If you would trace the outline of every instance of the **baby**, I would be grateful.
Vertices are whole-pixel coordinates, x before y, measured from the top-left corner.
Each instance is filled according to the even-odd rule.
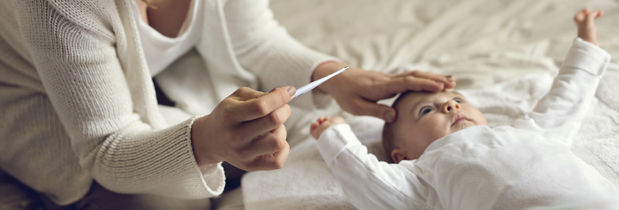
[[[317,146],[322,156],[340,183],[349,201],[359,209],[528,209],[532,208],[551,209],[619,209],[619,190],[592,167],[573,154],[570,149],[572,140],[578,130],[611,56],[596,45],[598,34],[593,20],[601,16],[603,12],[584,9],[577,13],[574,19],[578,27],[578,35],[548,94],[541,99],[533,110],[522,119],[517,120],[510,126],[489,127],[482,113],[468,103],[464,97],[451,88],[438,93],[418,92],[405,92],[392,104],[398,115],[394,122],[385,124],[383,135],[383,145],[394,163],[381,162],[362,145],[342,118],[320,118],[310,126],[310,134],[317,139]]]

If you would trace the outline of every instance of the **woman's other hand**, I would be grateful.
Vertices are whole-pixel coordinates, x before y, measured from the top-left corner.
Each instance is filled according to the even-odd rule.
[[[211,114],[196,119],[192,127],[192,142],[197,163],[200,167],[225,161],[245,171],[270,170],[282,168],[287,157],[290,148],[286,140],[287,134],[283,123],[289,118],[291,111],[288,103],[297,90],[293,86],[278,88],[266,93],[244,87],[238,90],[218,104]]]
[[[331,94],[341,107],[346,111],[356,115],[368,115],[377,117],[389,122],[394,122],[396,115],[396,110],[388,106],[376,103],[377,101],[393,97],[397,94],[408,90],[437,92],[447,88],[454,88],[456,79],[452,76],[445,76],[427,72],[417,71],[413,71],[400,74],[390,74],[372,71],[367,71],[359,68],[351,67],[351,68],[336,76],[319,86],[313,91],[322,91]],[[319,79],[347,65],[336,62],[328,62],[317,67],[313,75],[312,80]]]

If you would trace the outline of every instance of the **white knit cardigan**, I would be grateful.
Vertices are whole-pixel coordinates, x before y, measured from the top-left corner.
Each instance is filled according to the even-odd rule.
[[[82,198],[89,189],[93,179],[110,190],[122,193],[149,193],[184,198],[203,198],[221,194],[225,179],[220,163],[201,172],[194,159],[190,138],[191,125],[195,118],[176,125],[167,125],[158,109],[155,93],[139,38],[136,16],[131,9],[130,0],[0,0],[0,167],[24,183],[49,197],[58,204],[69,204]],[[276,86],[294,85],[298,87],[310,81],[311,72],[318,64],[332,58],[308,49],[290,37],[274,19],[266,0],[204,0],[203,36],[195,47],[208,71],[198,70],[185,70],[183,78],[171,72],[158,77],[166,93],[178,93],[186,97],[171,96],[188,112],[194,114],[208,114],[216,103],[241,86],[268,90]],[[308,107],[326,104],[315,95],[295,99],[296,105]]]

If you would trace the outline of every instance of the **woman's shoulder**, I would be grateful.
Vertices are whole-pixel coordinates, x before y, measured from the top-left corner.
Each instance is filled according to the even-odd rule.
[[[114,24],[121,24],[122,21],[121,16],[126,16],[130,15],[130,1],[109,1],[87,0],[13,0],[11,6],[19,13],[17,17],[22,16],[27,16],[31,17],[42,16],[47,19],[54,18],[60,18],[65,19],[73,24],[95,32],[112,33]]]

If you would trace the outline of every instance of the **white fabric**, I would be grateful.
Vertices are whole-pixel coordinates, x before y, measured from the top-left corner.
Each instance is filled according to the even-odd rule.
[[[617,26],[619,2],[612,0],[593,0],[587,1],[573,0],[551,1],[523,0],[516,1],[470,0],[465,1],[449,0],[418,1],[402,0],[379,1],[369,0],[343,0],[321,1],[293,0],[271,0],[271,7],[276,17],[292,36],[307,46],[338,57],[350,65],[385,72],[397,72],[416,69],[438,73],[455,75],[457,79],[457,90],[463,94],[483,112],[491,126],[508,125],[517,119],[523,117],[550,88],[552,80],[563,60],[576,33],[572,17],[579,10],[585,7],[605,10],[604,16],[595,22],[600,32],[600,46],[613,56],[612,63],[604,77],[574,142],[573,150],[580,157],[599,171],[604,176],[619,186],[619,100],[617,93],[619,86],[619,35],[619,30]],[[333,106],[323,113],[308,113],[292,127],[288,126],[288,138],[296,143],[292,148],[285,166],[280,170],[247,173],[243,178],[243,197],[246,209],[357,209],[347,201],[342,190],[315,147],[315,141],[309,134],[309,125],[319,116],[344,116],[362,142],[380,159],[385,158],[379,138],[383,122],[377,118],[354,116],[342,111],[339,107]],[[389,105],[390,99],[383,102]]]
[[[194,160],[190,132],[194,117],[174,125],[167,125],[158,108],[151,77],[141,45],[138,29],[139,16],[135,14],[130,0],[106,1],[87,1],[17,0],[0,2],[0,114],[0,134],[2,141],[0,148],[0,168],[37,191],[45,194],[58,204],[68,204],[81,198],[88,190],[93,179],[112,191],[123,193],[149,193],[184,198],[203,198],[221,194],[224,184],[224,176],[220,163],[200,172]],[[332,58],[304,47],[289,36],[273,18],[267,1],[254,0],[238,1],[211,0],[202,4],[204,13],[202,36],[194,48],[178,59],[195,60],[197,54],[203,68],[173,69],[168,76],[160,75],[157,79],[166,93],[184,92],[188,98],[170,97],[185,106],[185,111],[193,115],[208,114],[217,102],[242,86],[268,89],[278,86],[293,85],[299,87],[309,82],[311,74],[316,65]],[[313,98],[327,97],[308,94],[290,103],[309,108],[314,107]],[[174,70],[186,72],[189,79],[184,81],[174,79]]]
[[[429,209],[480,209],[581,208],[609,209],[616,208],[619,190],[592,167],[579,158],[570,150],[573,139],[594,96],[600,79],[611,57],[604,50],[577,38],[549,92],[524,119],[516,120],[512,126],[501,126],[493,128],[484,125],[471,127],[451,134],[435,141],[427,147],[423,154],[418,160],[405,160],[397,164],[380,163],[360,142],[347,124],[337,125],[324,131],[316,144],[321,154],[341,184],[348,199],[356,207],[362,209],[404,209],[408,208]]]
[[[168,37],[163,35],[143,21],[142,22],[138,7],[134,0],[131,4],[134,14],[138,24],[138,28],[143,50],[151,77],[154,77],[182,55],[184,54],[197,43],[200,38],[202,31],[203,9],[201,0],[193,0],[190,5],[187,16],[183,23],[183,26],[177,37]]]
[[[243,186],[245,205],[245,209],[356,209],[348,200],[339,184],[315,146],[316,140],[309,136],[308,122],[314,121],[318,116],[331,115],[341,115],[336,112],[310,116],[305,125],[297,125],[300,132],[294,134],[295,138],[304,140],[292,148],[285,167],[278,171],[254,172],[245,175],[243,179]],[[619,137],[619,109],[612,110],[599,98],[601,92],[619,89],[619,83],[613,82],[619,79],[619,65],[615,64],[610,66],[603,78],[597,93],[598,97],[594,99],[574,142],[572,149],[576,155],[595,168],[603,176],[611,181],[615,186],[619,187],[619,165],[616,161],[619,148],[615,146]],[[458,90],[466,97],[468,101],[483,112],[491,127],[506,125],[521,117],[527,110],[531,110],[540,98],[548,92],[555,75],[547,72],[528,74],[524,77],[504,82],[487,88],[478,89]],[[356,116],[347,119],[347,123],[351,126],[352,130],[362,143],[367,146],[369,152],[375,155],[380,161],[387,161],[388,157],[384,152],[380,139],[383,125],[383,121],[376,118],[363,116]],[[612,99],[603,100],[616,100],[616,96],[612,94]],[[605,90],[604,85],[611,89]]]

